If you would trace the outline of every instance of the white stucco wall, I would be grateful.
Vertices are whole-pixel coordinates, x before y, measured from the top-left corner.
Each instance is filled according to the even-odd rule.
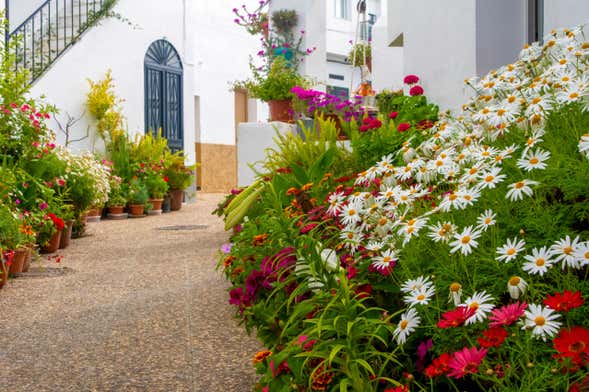
[[[391,43],[401,31],[400,8],[395,8],[402,4],[397,0],[393,1],[384,1],[381,5],[381,15],[374,26],[373,31],[372,53],[373,53],[372,65],[373,89],[379,92],[384,89],[397,90],[403,87],[404,57],[404,48],[399,46],[391,47]],[[395,32],[393,26],[399,29]]]
[[[544,34],[549,33],[551,29],[560,28],[567,28],[582,24],[589,23],[589,0],[544,0]]]
[[[27,18],[40,6],[46,1],[44,0],[9,0],[9,22],[10,30],[12,31],[16,28]],[[2,3],[2,8],[6,7],[3,0]]]
[[[196,2],[189,0],[171,0],[162,4],[161,0],[144,0],[138,8],[136,0],[121,0],[115,10],[138,26],[133,28],[115,19],[105,20],[98,26],[92,28],[35,83],[31,91],[34,96],[44,95],[46,101],[56,105],[62,114],[57,117],[64,122],[66,112],[77,117],[83,113],[88,86],[87,79],[97,80],[103,78],[107,69],[111,69],[115,81],[117,94],[123,99],[123,110],[128,122],[128,130],[131,135],[144,132],[144,58],[146,50],[154,40],[165,38],[174,45],[181,57],[184,69],[184,148],[191,163],[195,161],[194,142],[235,145],[234,102],[234,93],[229,91],[229,82],[248,77],[248,55],[255,54],[259,43],[242,28],[233,23],[233,2],[229,0],[217,0],[213,2]],[[75,126],[72,138],[85,134],[87,127],[94,122],[87,116]],[[71,145],[74,150],[84,150],[92,148],[92,139]],[[199,116],[195,115],[195,101],[200,104]],[[252,113],[264,112],[253,105]],[[58,133],[58,142],[63,142],[64,136]],[[200,122],[198,128],[195,123],[198,116]],[[247,0],[252,4],[257,4],[256,0]]]
[[[476,74],[476,2],[472,0],[453,0],[450,7],[447,2],[434,2],[427,0],[403,0],[404,4],[402,17],[404,36],[404,74],[417,74],[421,79],[421,83],[427,96],[442,109],[459,109],[470,93],[464,86],[463,80]]]

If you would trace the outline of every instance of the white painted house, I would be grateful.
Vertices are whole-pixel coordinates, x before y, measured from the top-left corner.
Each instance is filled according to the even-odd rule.
[[[41,50],[46,54],[43,61],[47,62],[51,50],[52,65],[32,83],[33,96],[44,95],[46,101],[57,106],[60,111],[58,119],[65,124],[66,114],[76,117],[82,116],[88,87],[87,79],[98,80],[111,68],[117,93],[124,101],[122,105],[130,134],[140,134],[151,128],[161,127],[172,145],[185,151],[189,163],[200,162],[196,181],[205,191],[227,191],[237,183],[236,122],[258,120],[255,102],[248,102],[247,97],[231,92],[227,82],[249,77],[248,56],[257,50],[259,42],[242,28],[233,23],[233,0],[200,1],[190,0],[119,0],[113,10],[131,22],[132,26],[115,18],[106,19],[85,31],[79,38],[75,35],[92,10],[100,10],[101,0],[7,0],[0,5],[7,9],[11,32],[26,32],[29,67],[35,50],[39,66]],[[74,127],[72,138],[80,138],[93,123],[89,115],[85,115]],[[94,143],[92,137],[71,146],[75,150],[90,149]],[[72,41],[73,36],[75,42],[55,59],[56,54]],[[246,0],[245,4],[255,7],[257,0]],[[64,136],[57,132],[58,141],[63,142]],[[36,41],[36,50],[30,47]]]

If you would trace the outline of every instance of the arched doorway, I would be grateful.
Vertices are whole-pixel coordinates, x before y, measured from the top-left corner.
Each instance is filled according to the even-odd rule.
[[[152,43],[148,49],[144,61],[145,85],[145,132],[155,132],[161,129],[163,135],[168,141],[169,147],[174,151],[183,149],[184,145],[183,120],[183,71],[181,59],[173,45],[163,38]]]

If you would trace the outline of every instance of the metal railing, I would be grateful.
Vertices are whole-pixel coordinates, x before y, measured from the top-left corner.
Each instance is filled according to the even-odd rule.
[[[56,59],[75,43],[82,33],[87,30],[96,13],[102,9],[103,0],[46,0],[29,16],[18,26],[9,32],[6,37],[7,43],[13,41],[12,46],[16,59],[15,65],[16,69],[27,69],[29,73],[29,79],[31,83],[40,77]],[[18,7],[18,0],[11,6],[9,0],[6,3],[6,13],[10,19],[11,8]]]

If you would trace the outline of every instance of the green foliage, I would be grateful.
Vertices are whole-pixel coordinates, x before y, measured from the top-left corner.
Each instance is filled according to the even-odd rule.
[[[428,102],[426,96],[422,95],[410,96],[404,95],[402,91],[393,92],[388,90],[384,90],[376,95],[377,105],[380,113],[385,116],[393,112],[397,112],[398,116],[394,119],[397,124],[404,123],[408,123],[414,127],[418,126],[420,122],[425,121],[434,122],[438,120],[439,109],[437,105]],[[386,116],[383,120],[387,120]]]
[[[359,67],[365,64],[371,64],[371,45],[368,43],[358,43],[353,45],[348,55],[348,60],[353,67]]]
[[[0,202],[0,252],[7,250],[15,250],[20,246],[25,244],[23,233],[21,231],[21,225],[19,217],[6,205],[5,205]]]
[[[265,74],[254,66],[250,66],[253,76],[253,78],[242,83],[238,83],[233,87],[246,89],[252,98],[257,98],[266,102],[272,100],[282,100],[294,98],[291,90],[293,87],[305,84],[305,80],[297,71],[295,67],[290,66],[288,62],[283,58],[277,57],[272,63],[267,74]]]
[[[163,172],[168,181],[169,189],[172,190],[183,190],[189,187],[194,182],[194,172],[195,166],[185,166],[185,158],[182,152],[170,153],[169,152],[164,155],[165,168]]]
[[[296,26],[298,22],[298,16],[295,10],[282,9],[273,12],[271,16],[273,30],[274,28],[278,34],[285,36],[292,35],[292,31]]]
[[[90,90],[87,95],[86,106],[90,115],[92,115],[96,121],[96,126],[98,134],[106,144],[107,150],[111,149],[109,145],[124,134],[123,126],[124,118],[120,105],[123,101],[116,96],[114,81],[112,77],[112,71],[109,69],[103,79],[96,82],[88,79]]]
[[[156,172],[155,172],[145,178],[144,182],[146,186],[150,197],[154,199],[160,199],[164,198],[164,197],[167,192],[169,188],[168,183]]]
[[[138,179],[133,179],[130,183],[129,187],[128,198],[129,204],[138,205],[146,205],[149,198],[149,194],[147,188],[144,183],[143,183]]]

